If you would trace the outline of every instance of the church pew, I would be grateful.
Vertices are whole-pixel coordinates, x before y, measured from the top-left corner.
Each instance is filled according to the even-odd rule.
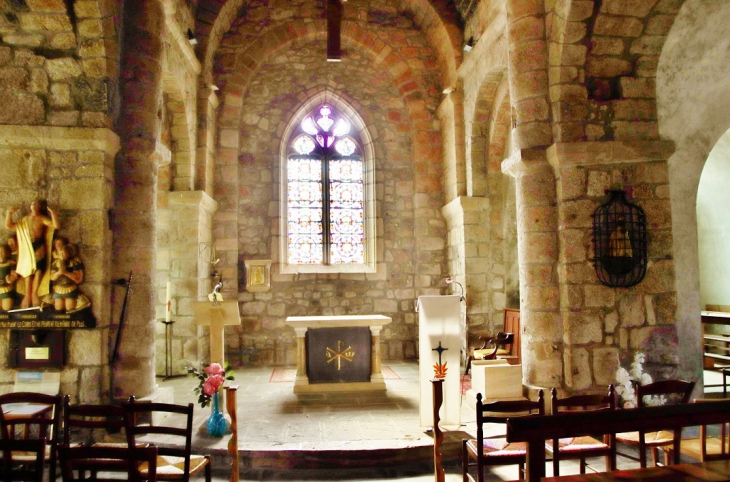
[[[507,441],[511,443],[516,442],[527,442],[526,480],[538,482],[545,474],[545,440],[599,434],[607,434],[643,430],[648,432],[677,427],[684,427],[718,423],[730,421],[730,399],[711,404],[692,404],[650,407],[639,409],[627,409],[595,414],[588,412],[567,413],[548,416],[515,418],[507,421]],[[675,446],[673,452],[675,456],[674,463],[678,463],[679,447]]]

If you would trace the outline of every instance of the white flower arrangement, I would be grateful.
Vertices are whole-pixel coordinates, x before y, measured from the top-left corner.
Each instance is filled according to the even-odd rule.
[[[620,366],[616,375],[616,386],[615,391],[619,399],[619,406],[623,408],[636,408],[637,404],[636,393],[633,382],[638,381],[642,386],[653,382],[652,377],[647,373],[643,373],[643,365],[645,362],[645,355],[640,352],[636,352],[630,367],[630,372]],[[664,396],[650,396],[646,398],[646,406],[656,406],[665,404],[666,400]]]

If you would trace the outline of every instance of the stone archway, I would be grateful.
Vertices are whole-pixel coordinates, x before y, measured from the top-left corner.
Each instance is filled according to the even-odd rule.
[[[687,0],[683,5],[666,40],[657,69],[657,98],[660,136],[675,141],[676,150],[669,160],[669,172],[672,225],[676,271],[683,274],[676,277],[677,303],[677,334],[682,341],[679,355],[680,375],[693,378],[701,371],[702,342],[700,336],[699,258],[697,248],[696,196],[700,177],[707,157],[719,138],[730,128],[730,91],[726,80],[730,74],[730,51],[727,46],[730,40],[723,22],[730,14],[730,5],[720,0],[707,1]]]

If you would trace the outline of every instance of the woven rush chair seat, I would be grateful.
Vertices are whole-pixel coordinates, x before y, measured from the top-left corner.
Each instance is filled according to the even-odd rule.
[[[484,454],[494,458],[505,457],[515,457],[513,456],[524,457],[526,454],[527,448],[527,444],[523,442],[509,443],[503,438],[496,439],[486,439],[484,440],[482,449]],[[468,450],[475,454],[478,452],[477,441],[475,440],[468,440],[467,443]]]
[[[670,430],[662,430],[658,432],[645,433],[645,443],[647,447],[671,444],[674,438],[674,432]],[[634,432],[622,433],[620,437],[620,441],[625,442],[633,442],[638,445],[640,438],[640,432]]]
[[[560,451],[566,453],[579,453],[588,450],[597,450],[608,449],[608,445],[590,436],[581,436],[583,437],[578,437],[559,439],[558,446]],[[552,450],[553,445],[552,441],[546,442]]]
[[[156,474],[158,478],[162,477],[166,480],[177,479],[183,479],[185,476],[185,457],[158,455],[157,458]],[[203,469],[208,462],[207,457],[200,455],[190,455],[190,473],[196,473]],[[149,467],[147,462],[142,462],[139,466],[138,470],[143,477],[149,473]]]
[[[602,441],[590,436],[583,436],[546,441],[546,452],[553,458],[553,476],[560,476],[560,461],[568,459],[580,459],[580,473],[585,474],[587,468],[595,469],[587,464],[586,459],[590,457],[596,457],[601,456],[605,457],[607,471],[616,469],[615,440],[614,435],[604,433]],[[613,385],[609,385],[607,394],[581,394],[560,398],[555,387],[551,391],[551,405],[553,415],[558,416],[562,413],[595,412],[613,411],[616,407],[616,398]]]
[[[187,480],[204,470],[205,482],[212,482],[210,456],[192,454],[191,449],[192,444],[193,404],[182,405],[152,402],[137,402],[133,395],[124,406],[124,414],[125,430],[129,446],[138,446],[137,438],[144,437],[145,441],[158,438],[164,441],[164,445],[158,446],[155,471],[155,479],[160,480]],[[159,418],[163,421],[158,424],[138,423],[140,418],[147,420],[153,420],[152,414],[164,415]],[[142,475],[151,471],[142,462],[138,469]],[[175,420],[180,421],[184,419],[184,426],[175,425]]]
[[[64,482],[83,481],[108,482],[121,480],[155,482],[155,467],[157,456],[157,447],[153,445],[138,449],[131,450],[126,447],[122,448],[90,446],[79,445],[74,447],[62,444],[58,446],[59,460],[61,466]],[[141,474],[138,469],[141,460],[148,467],[153,467],[145,474]]]
[[[647,467],[646,449],[650,448],[654,466],[658,465],[658,450],[666,446],[680,446],[681,434],[681,428],[673,428],[652,432],[632,432],[616,434],[616,441],[638,447],[640,464],[641,468]],[[668,404],[685,404],[689,401],[696,382],[670,379],[643,385],[635,381],[637,408],[644,408],[647,404],[646,396],[662,396]],[[669,452],[665,451],[665,465],[670,465]],[[679,453],[673,453],[674,464],[679,462]],[[624,457],[636,460],[636,458],[628,454],[620,453]]]

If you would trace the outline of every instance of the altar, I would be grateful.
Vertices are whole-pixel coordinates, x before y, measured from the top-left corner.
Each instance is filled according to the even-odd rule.
[[[342,316],[312,316],[290,317],[286,318],[286,324],[294,328],[297,338],[297,371],[294,388],[294,393],[305,392],[387,390],[381,370],[381,359],[379,338],[382,327],[393,320],[389,317],[378,315],[344,315]]]

